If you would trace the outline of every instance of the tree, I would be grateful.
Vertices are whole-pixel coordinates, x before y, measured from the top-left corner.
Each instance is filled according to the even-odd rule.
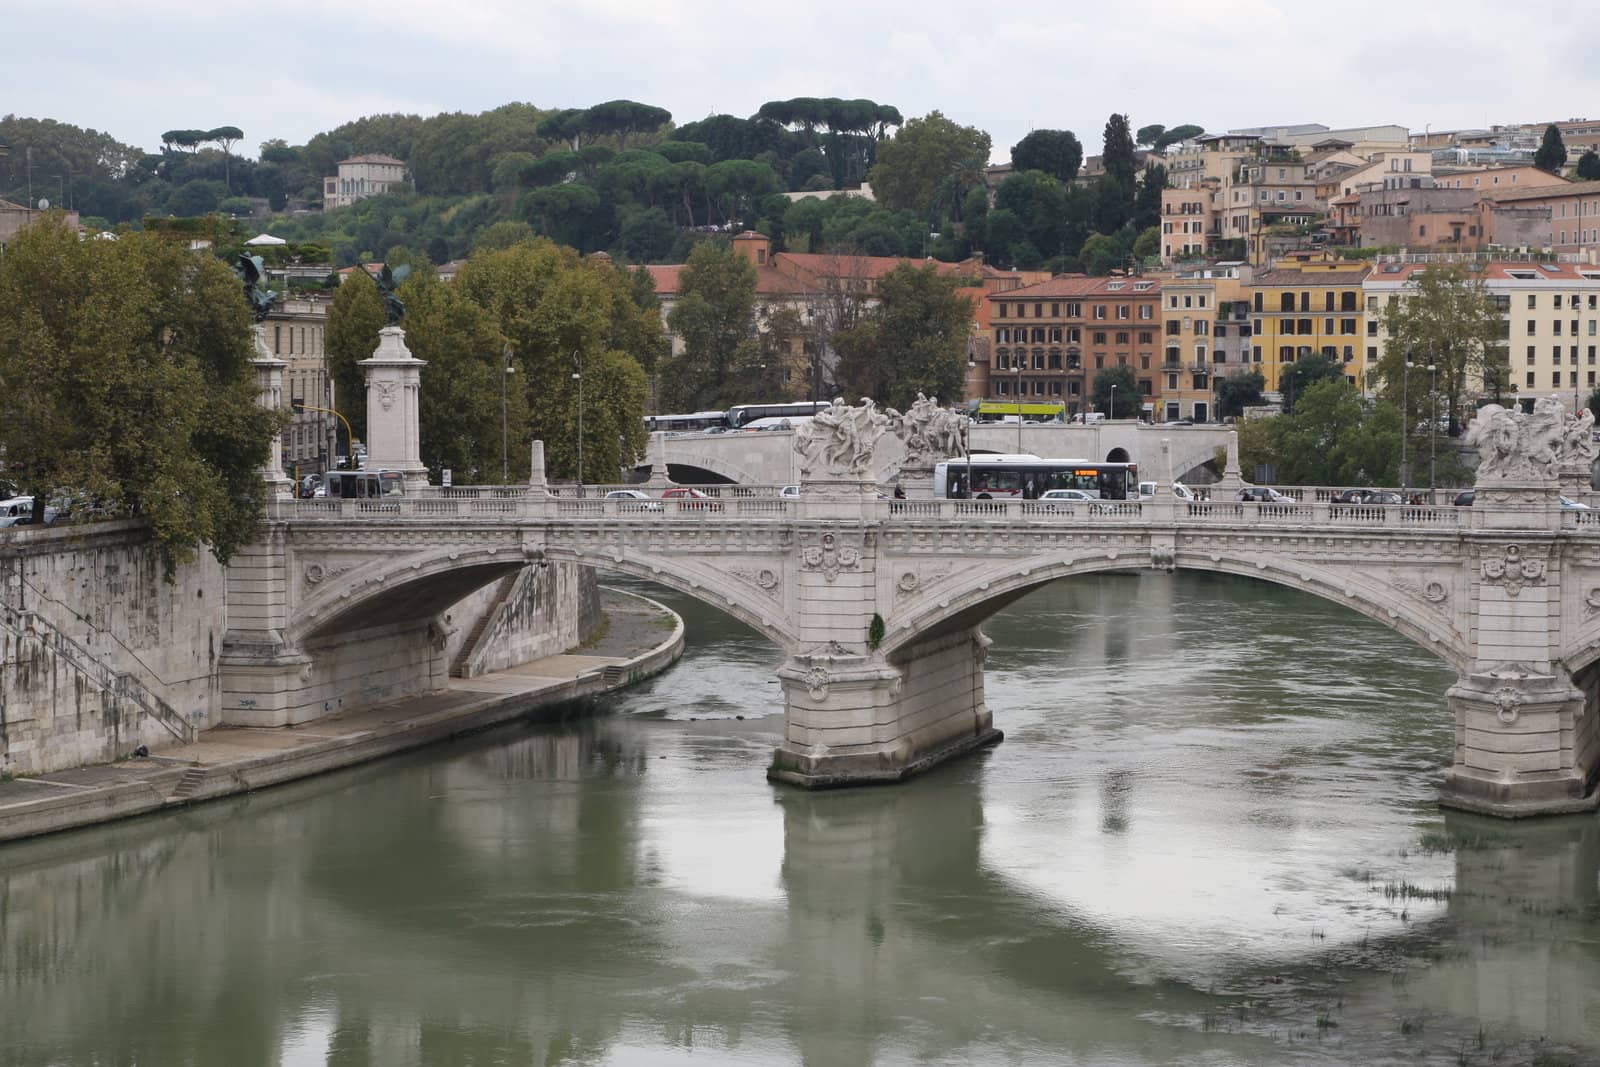
[[[731,249],[706,240],[694,246],[681,277],[678,297],[668,317],[669,328],[683,341],[683,353],[666,360],[660,386],[661,403],[670,410],[692,411],[727,406],[736,401],[732,369],[749,362],[754,344],[754,323],[756,272],[748,260]]]
[[[1598,419],[1600,419],[1600,387],[1592,390],[1587,400],[1586,405],[1590,412]]]
[[[1060,180],[1039,170],[1026,170],[1013,174],[1000,184],[995,197],[995,210],[1008,212],[1015,216],[1034,247],[1045,256],[1055,256],[1063,251],[1065,232],[1063,226],[1066,216],[1067,190]]]
[[[1283,410],[1285,414],[1293,414],[1299,400],[1305,396],[1313,385],[1322,381],[1345,378],[1343,367],[1335,358],[1324,355],[1311,355],[1298,360],[1283,371],[1280,377],[1279,390],[1283,397]]]
[[[1140,127],[1135,135],[1135,144],[1154,148],[1153,147],[1157,141],[1165,133],[1166,127],[1160,124],[1152,124]]]
[[[512,350],[517,372],[511,384],[522,387],[529,407],[526,427],[513,429],[513,440],[544,441],[551,476],[577,478],[578,428],[582,421],[584,477],[587,481],[610,481],[642,454],[646,439],[643,416],[647,387],[645,374],[635,356],[617,347],[621,320],[637,325],[647,316],[628,302],[629,287],[612,265],[542,239],[472,256],[453,284],[463,298],[483,309]],[[580,381],[573,376],[581,373],[582,419],[579,402]]]
[[[1145,169],[1134,199],[1132,221],[1135,228],[1142,231],[1161,224],[1162,193],[1168,186],[1167,168],[1159,164],[1150,164]]]
[[[1503,338],[1506,324],[1481,278],[1471,274],[1461,265],[1437,267],[1412,275],[1413,283],[1385,308],[1383,320],[1387,339],[1372,377],[1392,403],[1402,397],[1408,406],[1403,425],[1415,427],[1428,392],[1413,377],[1405,389],[1406,363],[1435,365],[1451,436],[1459,434],[1460,418],[1472,384],[1484,382],[1492,392],[1504,387],[1505,361]]]
[[[1162,152],[1171,145],[1200,136],[1204,133],[1203,127],[1191,124],[1184,124],[1166,130],[1151,143],[1151,150],[1158,153]]]
[[[366,385],[364,373],[357,364],[373,355],[378,343],[378,331],[388,323],[383,301],[374,281],[365,269],[357,269],[344,276],[346,280],[338,288],[329,309],[324,342],[329,371],[335,390],[335,406],[348,422],[352,431],[362,439],[366,434]]]
[[[834,338],[840,352],[839,380],[855,397],[870,397],[885,405],[907,410],[919,392],[951,404],[960,399],[973,312],[971,299],[958,292],[969,280],[942,274],[932,263],[918,267],[906,262],[883,275],[875,285],[879,303],[866,311],[856,326]]]
[[[893,139],[878,146],[877,161],[868,176],[878,201],[891,211],[908,210],[931,221],[936,209],[945,203],[958,212],[960,198],[966,189],[982,182],[991,147],[990,135],[974,127],[961,126],[935,110],[925,117],[908,121]]]
[[[1400,425],[1398,412],[1391,404],[1370,405],[1350,383],[1341,377],[1320,380],[1310,385],[1300,399],[1295,414],[1282,416],[1277,439],[1280,480],[1317,485],[1391,485],[1396,483]]]
[[[1534,158],[1534,166],[1549,173],[1559,175],[1566,163],[1568,155],[1560,130],[1556,125],[1550,123],[1545,130],[1540,147],[1536,151]]]
[[[1071,131],[1042,129],[1031,132],[1011,148],[1011,159],[1014,171],[1040,171],[1062,182],[1070,182],[1076,177],[1082,162],[1082,145]]]
[[[224,158],[225,185],[231,194],[231,150],[234,144],[243,138],[243,133],[237,126],[223,126],[208,131],[205,136],[205,140],[216,143],[221,147]]]
[[[285,417],[257,405],[250,316],[234,274],[216,258],[194,256],[181,245],[150,234],[124,233],[116,242],[84,241],[55,213],[16,234],[0,263],[0,381],[5,401],[0,433],[8,474],[35,496],[37,520],[50,493],[71,485],[115,514],[146,522],[170,572],[205,543],[221,562],[254,536],[264,501],[259,470]]]
[[[1245,373],[1215,376],[1214,381],[1218,418],[1241,417],[1246,407],[1257,406],[1264,403],[1262,395],[1265,387],[1265,378],[1258,370]]]
[[[528,472],[528,396],[515,373],[507,374],[506,345],[491,314],[429,271],[413,274],[402,287],[400,294],[406,305],[406,343],[416,357],[428,364],[422,371],[419,399],[420,454],[434,476],[449,467],[456,481],[501,484],[503,475],[514,482],[525,480]]]
[[[1590,148],[1579,157],[1576,167],[1576,175],[1579,180],[1600,180],[1600,155],[1594,148]]]
[[[1118,180],[1130,191],[1134,188],[1137,167],[1134,142],[1129,129],[1128,116],[1114,113],[1108,118],[1103,134],[1102,166],[1105,174]]]
[[[1141,409],[1141,400],[1138,392],[1136,375],[1132,367],[1122,364],[1096,371],[1091,394],[1092,410],[1108,413],[1110,418],[1137,418]]]

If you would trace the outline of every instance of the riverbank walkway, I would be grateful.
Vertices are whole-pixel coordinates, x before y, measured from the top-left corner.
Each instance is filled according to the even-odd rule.
[[[606,622],[598,635],[579,649],[468,679],[451,679],[443,690],[326,717],[302,726],[279,728],[220,727],[204,732],[196,742],[152,751],[149,756],[22,778],[0,779],[0,842],[76,828],[237,794],[334,770],[508,722],[585,697],[599,695],[650,677],[671,665],[681,654],[684,636],[682,619],[653,600],[605,587],[601,591]]]

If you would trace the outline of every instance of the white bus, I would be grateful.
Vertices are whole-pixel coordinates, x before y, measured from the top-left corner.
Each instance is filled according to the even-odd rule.
[[[1098,463],[1079,458],[1042,458],[1029,454],[984,454],[937,463],[934,473],[935,497],[989,499],[1017,498],[1034,499],[1049,489],[1079,489],[1101,500],[1139,500],[1138,465],[1130,463]]]
[[[660,431],[676,433],[701,432],[714,428],[727,428],[726,413],[722,411],[702,411],[686,414],[669,414],[645,416],[644,420],[647,431],[652,432]]]

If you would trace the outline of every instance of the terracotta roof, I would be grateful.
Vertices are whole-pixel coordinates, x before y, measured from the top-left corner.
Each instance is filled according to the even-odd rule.
[[[369,274],[376,276],[382,272],[384,265],[383,263],[370,263],[362,265]],[[338,274],[349,274],[358,268],[354,266],[342,268],[337,271]]]
[[[907,257],[852,256],[811,253],[792,253],[785,252],[776,254],[771,258],[776,262],[786,262],[811,273],[826,277],[842,274],[872,279],[878,278],[905,264],[920,266],[931,261],[941,275],[957,275],[962,273],[961,265],[932,259],[924,260]]]
[[[374,153],[369,153],[355,156],[339,161],[337,165],[354,164],[384,164],[404,167],[404,161],[395,158],[384,154]]]
[[[1486,281],[1528,281],[1539,280],[1594,283],[1600,275],[1600,269],[1586,264],[1515,262],[1491,262],[1477,265],[1481,268],[1470,275]],[[1398,271],[1381,265],[1369,275],[1369,281],[1376,283],[1405,284],[1416,274],[1430,269],[1427,264],[1400,264]],[[1512,271],[1531,275],[1535,278],[1513,278]]]
[[[1037,284],[990,295],[991,300],[1031,299],[1094,296],[1123,297],[1129,296],[1150,297],[1159,295],[1161,282],[1152,278],[1096,277],[1068,273]],[[1147,284],[1149,288],[1134,290],[1136,284]],[[1109,287],[1122,282],[1122,288],[1114,290]]]
[[[672,264],[670,265],[647,265],[643,268],[653,280],[655,292],[659,295],[675,295],[679,291],[681,275],[685,268],[686,264]]]
[[[1568,182],[1510,189],[1501,187],[1481,190],[1481,199],[1500,201],[1516,201],[1554,197],[1583,196],[1600,194],[1600,181],[1586,181],[1582,182]]]
[[[1268,271],[1257,274],[1254,280],[1255,286],[1278,287],[1311,287],[1327,285],[1349,285],[1360,284],[1371,273],[1370,268],[1363,267],[1355,270],[1339,271],[1308,271],[1284,270]]]

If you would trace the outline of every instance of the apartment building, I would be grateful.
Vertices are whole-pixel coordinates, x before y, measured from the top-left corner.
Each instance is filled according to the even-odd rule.
[[[1472,264],[1504,318],[1505,358],[1511,389],[1525,397],[1556,394],[1579,408],[1600,382],[1600,268],[1566,263],[1494,262]],[[1363,285],[1368,313],[1368,362],[1377,361],[1388,339],[1381,322],[1388,307],[1403,296],[1429,264],[1380,264]],[[1482,381],[1470,384],[1474,393],[1482,389]]]
[[[1600,181],[1584,181],[1514,189],[1503,188],[1483,194],[1484,209],[1495,242],[1503,246],[1524,245],[1546,248],[1558,255],[1567,254],[1586,256],[1591,262],[1600,257]],[[1497,231],[1509,228],[1500,224],[1499,212],[1513,209],[1533,213],[1540,218],[1549,218],[1545,241],[1515,241]]]
[[[1358,356],[1365,330],[1363,285],[1370,268],[1331,262],[1299,264],[1292,268],[1256,272],[1250,288],[1251,368],[1263,374],[1268,392],[1278,392],[1283,371],[1297,361],[1317,354],[1331,357],[1344,365],[1348,381],[1363,388],[1366,366]]]
[[[1250,305],[1243,290],[1251,275],[1248,264],[1228,263],[1186,271],[1162,282],[1161,360],[1155,388],[1157,421],[1188,419],[1208,422],[1215,414],[1213,395],[1215,377],[1248,370],[1251,344]]]
[[[1161,208],[1161,245],[1163,262],[1171,262],[1202,257],[1220,236],[1219,220],[1213,204],[1217,182],[1207,181],[1191,187],[1163,189]]]
[[[1138,277],[1098,278],[1066,274],[1041,283],[989,295],[991,364],[987,395],[990,399],[1063,401],[1069,417],[1087,410],[1098,373],[1115,365],[1132,367],[1146,417],[1155,416],[1162,282]]]
[[[324,342],[327,313],[332,299],[313,294],[301,297],[291,297],[277,304],[264,321],[266,342],[273,355],[289,364],[284,370],[284,387],[293,403],[337,411],[333,382],[329,374]],[[292,475],[302,476],[332,469],[343,446],[335,444],[347,436],[336,416],[326,412],[308,411],[293,414],[289,427],[282,433],[282,467]]]

